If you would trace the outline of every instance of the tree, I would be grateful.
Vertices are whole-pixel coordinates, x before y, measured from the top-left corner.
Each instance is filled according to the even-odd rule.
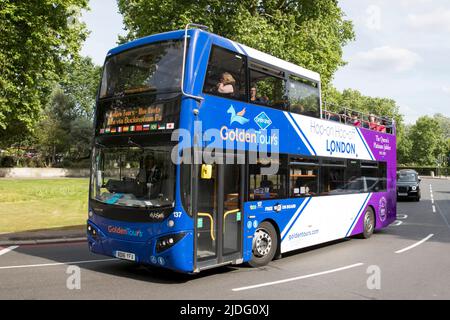
[[[413,158],[414,162],[420,165],[436,165],[436,159],[441,155],[445,154],[446,150],[446,142],[441,128],[437,120],[428,116],[422,116],[416,122],[416,124],[411,127],[410,132],[408,136],[412,143],[412,148],[411,157]]]
[[[445,116],[445,115],[438,113],[436,114],[435,114],[433,118],[438,122],[442,130],[443,134],[445,138],[450,138],[450,118]]]
[[[54,83],[64,71],[65,64],[75,58],[78,54],[81,44],[85,40],[87,33],[84,24],[79,21],[80,9],[87,9],[88,0],[41,0],[29,1],[1,0],[0,7],[0,144],[7,145],[26,136],[31,132],[50,96]]]
[[[100,82],[102,68],[94,64],[91,58],[87,57],[81,57],[66,65],[64,75],[60,82],[60,85],[64,93],[70,97],[75,103],[75,108],[78,115],[92,119],[95,105],[97,92]]]
[[[336,0],[323,0],[319,1],[309,0],[233,0],[227,1],[211,0],[118,0],[119,10],[123,14],[125,26],[129,33],[122,41],[129,40],[156,33],[184,28],[187,23],[192,22],[200,23],[208,26],[210,31],[315,71],[321,74],[324,87],[329,84],[338,67],[344,65],[342,58],[342,47],[354,39],[353,26],[351,22],[344,19],[344,15]]]

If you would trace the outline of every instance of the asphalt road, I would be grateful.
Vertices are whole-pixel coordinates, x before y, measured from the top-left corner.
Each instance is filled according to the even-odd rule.
[[[228,299],[442,299],[450,299],[450,180],[424,179],[422,183],[422,202],[398,202],[398,222],[367,240],[348,239],[291,254],[258,269],[243,267],[223,267],[202,272],[198,275],[184,275],[158,269],[150,270],[126,262],[95,255],[88,252],[86,243],[33,245],[14,248],[0,248],[0,299]],[[81,271],[80,289],[67,289],[69,265],[79,266]]]

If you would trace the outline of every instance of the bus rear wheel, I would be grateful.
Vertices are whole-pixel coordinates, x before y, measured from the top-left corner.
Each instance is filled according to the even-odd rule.
[[[260,267],[266,265],[273,260],[277,251],[278,245],[278,240],[277,233],[274,227],[270,222],[264,221],[258,227],[254,234],[252,245],[252,258],[249,262],[249,265],[253,267]]]
[[[370,238],[373,234],[375,229],[375,217],[373,209],[370,207],[369,206],[366,210],[364,217],[364,230],[362,236],[362,238],[366,239]]]

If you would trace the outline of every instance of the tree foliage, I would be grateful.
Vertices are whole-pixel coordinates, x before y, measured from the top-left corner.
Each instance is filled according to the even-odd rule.
[[[122,41],[129,40],[156,33],[184,28],[187,23],[192,22],[200,23],[209,27],[209,31],[252,47],[315,71],[321,74],[324,86],[328,84],[338,67],[344,65],[342,58],[342,47],[354,38],[353,27],[352,23],[346,19],[336,0],[323,0],[319,1],[309,0],[231,0],[227,1],[207,0],[118,0],[119,9],[123,16],[128,35]]]
[[[414,162],[420,165],[436,165],[436,160],[440,155],[444,155],[446,152],[446,141],[439,123],[437,120],[428,116],[424,116],[419,118],[411,128],[408,137],[412,143],[411,156]]]
[[[92,128],[92,118],[83,111],[82,109],[80,113],[80,104],[74,97],[67,93],[58,85],[53,90],[50,101],[42,113],[42,118],[38,124],[35,134],[35,143],[39,158],[41,158],[46,165],[54,165],[64,160],[75,162],[90,157],[91,140],[93,135]]]
[[[63,78],[60,80],[60,84],[62,91],[74,101],[76,111],[78,116],[92,118],[95,105],[97,92],[100,82],[102,68],[94,64],[91,58],[87,57],[81,57],[74,60],[66,66]]]
[[[0,0],[0,7],[0,143],[5,144],[11,142],[11,137],[19,138],[27,135],[39,119],[40,112],[49,99],[55,80],[59,79],[64,70],[65,64],[77,56],[81,45],[87,34],[84,24],[79,21],[79,14],[81,9],[87,8],[88,0],[40,0],[30,1]]]

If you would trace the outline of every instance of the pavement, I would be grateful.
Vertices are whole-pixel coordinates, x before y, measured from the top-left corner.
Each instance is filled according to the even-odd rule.
[[[422,202],[398,202],[398,221],[366,240],[353,238],[341,240],[288,254],[264,267],[254,268],[243,266],[227,266],[204,271],[196,275],[186,275],[160,269],[150,269],[128,262],[89,253],[86,242],[54,243],[0,247],[0,299],[138,299],[253,300],[349,299],[358,300],[389,299],[450,299],[450,181],[445,179],[433,179],[423,178],[422,183]]]
[[[86,228],[85,224],[80,226],[73,226],[61,228],[48,229],[36,230],[13,233],[8,233],[0,234],[0,246],[21,245],[31,244],[48,243],[71,242],[76,242],[81,241],[86,239]]]

